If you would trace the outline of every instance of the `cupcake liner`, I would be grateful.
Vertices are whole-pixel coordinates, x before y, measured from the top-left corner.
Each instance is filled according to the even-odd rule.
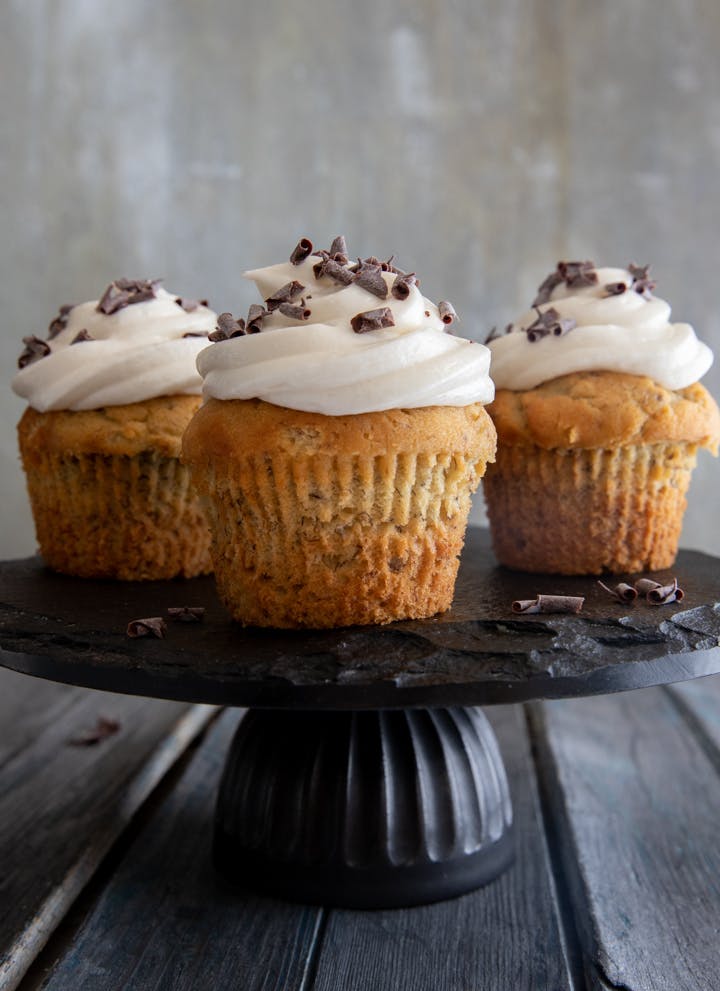
[[[206,496],[206,510],[213,534],[213,555],[219,594],[234,618],[245,624],[284,627],[324,627],[387,622],[394,619],[427,617],[450,607],[470,505],[470,497],[485,466],[458,454],[399,453],[379,456],[335,455],[290,456],[280,453],[242,457],[197,469],[196,480]]]
[[[80,577],[144,580],[170,578],[180,575],[188,577],[210,571],[209,532],[196,493],[191,489],[189,471],[178,459],[148,452],[131,456],[90,454],[72,455],[23,450],[23,459],[40,552],[48,565],[55,570]]]
[[[676,556],[686,501],[685,497],[696,458],[697,444],[663,443],[588,450],[555,449],[549,450],[528,446],[499,446],[496,463],[490,468],[483,484],[495,554],[501,564],[523,571],[568,574],[630,573],[671,568]]]

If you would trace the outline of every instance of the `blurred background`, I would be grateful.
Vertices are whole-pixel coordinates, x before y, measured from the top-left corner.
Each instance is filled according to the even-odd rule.
[[[24,556],[35,551],[33,528],[16,450],[15,426],[24,406],[9,390],[23,334],[43,336],[60,303],[95,299],[113,277],[163,277],[166,288],[187,297],[207,296],[215,310],[245,311],[254,294],[241,271],[285,259],[301,234],[321,245],[344,232],[352,254],[395,254],[401,266],[419,272],[427,296],[452,300],[462,319],[460,333],[483,340],[493,323],[504,324],[527,307],[538,284],[562,256],[616,265],[651,262],[660,295],[720,354],[718,246],[720,238],[720,4],[715,0],[600,2],[596,0],[438,0],[286,3],[279,0],[250,4],[229,0],[6,0],[0,10],[0,84],[2,88],[0,260],[3,313],[0,347],[5,380],[0,391],[0,557]],[[720,463],[700,453],[682,543],[720,553],[718,502]],[[703,381],[720,397],[720,360]],[[474,519],[483,519],[479,497]]]

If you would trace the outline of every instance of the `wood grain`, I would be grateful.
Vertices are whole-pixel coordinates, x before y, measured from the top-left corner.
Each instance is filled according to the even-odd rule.
[[[40,683],[0,670],[0,713],[4,715],[0,778],[0,988],[11,991],[148,795],[215,711],[208,707],[130,698]],[[94,727],[100,714],[120,722],[119,732],[94,746],[72,746],[69,741]]]
[[[720,847],[717,824],[720,816],[720,791],[716,767],[664,690],[651,689],[614,697],[544,704],[534,708],[533,722],[536,727],[544,774],[549,781],[565,868],[572,887],[576,922],[581,932],[588,983],[595,989],[618,986],[634,991],[715,991],[720,963],[717,922],[720,912]]]

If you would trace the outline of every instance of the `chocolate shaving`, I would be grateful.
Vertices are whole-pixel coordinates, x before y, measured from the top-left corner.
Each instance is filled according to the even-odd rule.
[[[354,283],[360,287],[381,299],[387,298],[388,292],[388,288],[382,273],[381,265],[363,263],[354,278]]]
[[[628,270],[633,278],[632,289],[646,299],[651,299],[652,291],[656,286],[656,282],[649,277],[649,265],[642,266],[638,266],[631,262],[628,266]]]
[[[562,336],[576,327],[576,321],[571,318],[561,318],[559,312],[551,307],[542,312],[536,308],[538,316],[534,322],[525,328],[528,340],[532,343],[548,335]]]
[[[163,639],[167,628],[165,621],[161,617],[151,617],[129,621],[127,628],[127,637],[134,638],[152,636]]]
[[[640,578],[633,584],[638,593],[647,595],[647,593],[654,589],[662,587],[661,584],[651,579],[645,578]]]
[[[48,343],[34,335],[27,337],[23,337],[22,340],[25,347],[18,359],[18,368],[22,369],[28,365],[50,354],[51,349]]]
[[[328,254],[333,257],[340,255],[344,257],[346,262],[348,258],[348,251],[346,241],[344,236],[340,235],[340,236],[335,237],[330,247]]]
[[[208,335],[208,340],[214,342],[220,342],[232,338],[245,335],[247,332],[245,322],[242,318],[235,319],[230,312],[224,312],[218,316],[216,330]]]
[[[312,242],[307,238],[301,238],[292,252],[289,260],[294,265],[299,265],[312,253],[313,247]]]
[[[74,304],[64,304],[60,306],[58,315],[51,322],[48,329],[48,339],[52,340],[66,328],[70,313],[74,307]]]
[[[549,301],[555,288],[562,283],[564,279],[557,269],[548,275],[538,288],[537,294],[532,304],[533,307],[537,307]]]
[[[74,746],[91,746],[96,745],[101,742],[120,731],[121,727],[121,723],[117,720],[100,716],[93,728],[85,731],[76,737],[69,739],[68,744]]]
[[[289,302],[301,295],[305,287],[299,281],[294,280],[287,283],[277,290],[269,297],[265,301],[268,311],[272,312],[279,307],[283,303]]]
[[[363,333],[395,325],[391,310],[387,307],[382,307],[377,309],[360,313],[355,316],[351,319],[351,325],[353,330],[357,333]]]
[[[393,297],[399,300],[404,300],[408,298],[412,287],[417,281],[415,273],[398,273],[391,287],[391,293]]]
[[[602,581],[598,580],[598,585],[620,602],[627,603],[634,602],[638,597],[638,590],[633,586],[623,582],[619,583],[613,588],[607,587]]]
[[[484,342],[486,345],[492,341],[512,332],[514,324],[509,322],[505,327],[502,335],[495,325],[490,331]]]
[[[626,290],[627,286],[625,282],[619,281],[621,282],[610,283],[605,285],[604,288],[606,296],[614,296],[623,294]]]
[[[457,314],[452,304],[446,301],[440,301],[438,304],[438,309],[440,317],[444,324],[449,325],[457,320]]]
[[[76,335],[70,343],[72,345],[82,342],[90,341],[94,339],[89,333],[86,329],[81,329]]]
[[[182,335],[182,339],[191,338],[209,338],[209,334],[207,331],[203,332],[187,332]]]
[[[155,298],[156,290],[160,280],[132,280],[121,278],[110,283],[98,303],[96,310],[106,315],[110,315],[127,306]]]
[[[246,324],[246,329],[248,334],[259,333],[262,329],[262,323],[268,312],[264,307],[259,304],[252,304],[249,308]]]
[[[673,578],[672,584],[664,585],[659,585],[656,587],[648,590],[646,598],[651,605],[662,605],[671,603],[675,601],[680,602],[684,597],[684,592],[678,585],[677,578]]]
[[[576,261],[568,262],[562,261],[558,263],[558,271],[569,288],[578,288],[597,284],[598,278],[594,263],[590,260],[582,262]]]
[[[303,305],[296,305],[289,303],[281,303],[278,308],[279,312],[292,319],[301,320],[307,320],[311,314],[311,310]]]
[[[184,311],[189,313],[194,311],[201,307],[208,307],[208,299],[197,300],[193,299],[184,299],[180,297],[176,297],[175,301]]]
[[[171,619],[187,623],[196,623],[203,620],[205,613],[205,607],[199,606],[196,607],[186,606],[180,607],[168,607],[167,614]]]
[[[331,258],[324,256],[320,262],[314,265],[313,270],[316,278],[319,279],[325,275],[334,281],[345,286],[350,284],[354,281],[354,276],[351,270],[345,265],[338,262]]]
[[[579,613],[582,609],[585,599],[579,596],[550,595],[538,594],[536,599],[526,600],[517,600],[512,603],[512,612],[525,614],[544,613]]]

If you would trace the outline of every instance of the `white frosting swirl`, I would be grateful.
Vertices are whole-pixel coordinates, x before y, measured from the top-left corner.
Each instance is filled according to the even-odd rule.
[[[207,346],[207,334],[215,329],[217,315],[205,305],[187,313],[176,301],[176,296],[158,287],[153,299],[129,305],[109,315],[97,311],[97,300],[79,304],[70,311],[65,328],[49,342],[51,353],[27,365],[16,374],[12,383],[13,390],[40,412],[55,410],[84,410],[139,402],[164,395],[201,394],[202,382],[195,365],[198,353]],[[72,344],[73,339],[84,329],[93,339]],[[184,337],[185,333],[204,335],[197,337]]]
[[[662,299],[652,296],[648,298],[631,289],[632,275],[622,268],[599,268],[597,284],[569,289],[564,282],[554,289],[548,302],[537,307],[543,312],[553,307],[561,317],[576,320],[576,327],[562,336],[548,335],[531,343],[524,331],[538,318],[536,309],[527,311],[512,326],[512,331],[488,343],[492,353],[491,371],[496,387],[519,391],[533,388],[545,381],[570,373],[594,370],[612,371],[650,377],[668,389],[677,390],[696,382],[707,372],[714,359],[710,348],[698,340],[691,325],[670,323],[670,305]],[[608,295],[605,286],[624,282],[628,288],[619,295]]]
[[[415,408],[435,405],[460,406],[493,401],[494,388],[488,374],[490,354],[486,347],[448,333],[435,305],[425,299],[415,285],[405,300],[395,299],[390,292],[384,300],[355,283],[344,287],[327,276],[316,278],[312,267],[322,259],[312,255],[298,265],[286,263],[245,273],[256,285],[264,300],[290,281],[298,281],[305,287],[303,295],[311,315],[307,321],[293,319],[277,311],[263,320],[262,332],[216,343],[201,353],[197,365],[205,380],[204,395],[220,399],[261,399],[279,406],[329,415],[345,415],[399,408]],[[391,309],[394,326],[356,334],[349,323],[356,314],[384,307]],[[382,273],[389,290],[393,284],[394,273]]]

